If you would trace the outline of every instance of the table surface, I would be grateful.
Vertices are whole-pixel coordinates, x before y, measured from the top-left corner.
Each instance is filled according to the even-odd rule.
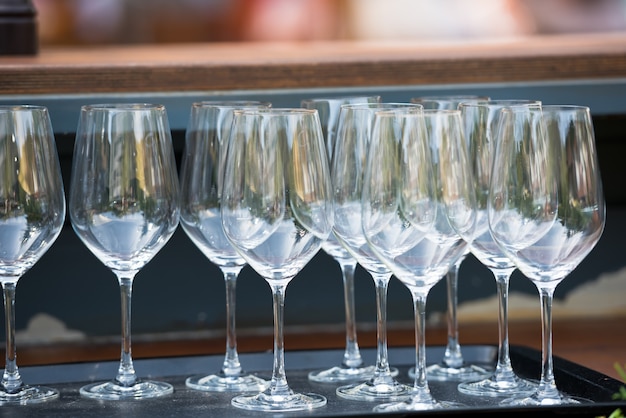
[[[165,397],[140,401],[97,401],[80,397],[78,390],[84,383],[96,381],[108,381],[115,375],[118,363],[114,361],[23,368],[22,374],[26,383],[50,385],[60,391],[60,398],[43,404],[21,407],[0,408],[0,415],[36,417],[41,416],[79,416],[88,417],[111,416],[146,416],[157,417],[206,415],[211,416],[259,416],[259,414],[235,409],[230,403],[233,393],[198,392],[185,387],[185,378],[190,375],[207,374],[220,369],[223,356],[208,356],[146,359],[134,362],[139,378],[166,381],[174,386],[174,393]],[[377,403],[341,399],[335,394],[336,384],[321,384],[308,381],[307,376],[309,371],[327,368],[338,364],[343,354],[342,350],[317,350],[295,351],[286,352],[285,361],[287,378],[292,389],[301,393],[313,392],[323,395],[328,401],[326,406],[309,411],[290,413],[289,416],[355,416],[374,415],[372,409]],[[619,390],[619,382],[570,362],[555,357],[555,375],[560,389],[570,395],[586,399],[592,402],[578,405],[542,407],[541,412],[555,412],[587,415],[593,411],[595,415],[602,415],[624,406],[624,402],[614,402],[610,397]],[[430,390],[435,399],[457,402],[465,415],[482,416],[489,414],[524,415],[532,412],[538,408],[502,407],[498,398],[478,397],[460,394],[456,388],[458,383],[429,381]],[[540,370],[540,353],[527,347],[511,346],[511,362],[518,376],[537,380]],[[411,386],[413,380],[408,377],[408,369],[414,364],[415,352],[412,347],[396,347],[389,350],[389,364],[398,369],[397,381]],[[269,378],[272,361],[271,351],[241,355],[242,365],[262,378]],[[466,361],[473,364],[492,366],[498,353],[495,346],[473,345],[465,348]],[[442,357],[444,348],[429,346],[426,351],[427,361],[433,362]],[[375,349],[364,349],[362,353],[366,364],[374,363],[376,354]],[[415,414],[423,415],[422,411]]]

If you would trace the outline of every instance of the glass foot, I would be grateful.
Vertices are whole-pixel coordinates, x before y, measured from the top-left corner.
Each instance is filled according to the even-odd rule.
[[[459,367],[450,367],[443,364],[434,364],[426,368],[427,380],[437,381],[466,382],[478,381],[487,378],[493,374],[493,368],[488,366],[482,366],[471,364],[466,364]],[[409,371],[409,378],[415,378],[415,369],[413,366]]]
[[[220,373],[220,374],[205,375],[191,376],[185,380],[186,386],[195,390],[215,392],[251,392],[249,391],[259,392],[264,390],[269,386],[269,382],[253,375],[248,375],[228,377]]]
[[[344,382],[363,381],[373,378],[375,371],[375,366],[360,367],[355,367],[351,368],[343,366],[338,366],[323,370],[313,371],[308,374],[308,379],[315,382],[322,383],[333,383]],[[396,377],[399,373],[397,368],[390,368],[391,377]]]
[[[378,405],[372,410],[375,412],[392,412],[415,411],[419,411],[441,409],[449,409],[466,407],[465,405],[458,403],[446,401],[437,401],[433,399],[428,400],[412,400],[401,402],[387,403]]]
[[[537,390],[538,386],[536,382],[528,380],[515,376],[509,379],[496,380],[495,375],[490,378],[474,382],[463,382],[458,385],[458,390],[464,394],[476,396],[504,397],[529,396]]]
[[[352,368],[341,366],[338,366],[323,370],[313,371],[308,374],[308,379],[315,382],[322,383],[334,383],[338,382],[361,381],[369,379],[373,377],[375,371],[375,367],[371,366],[356,368]]]
[[[587,399],[575,397],[570,397],[561,393],[554,394],[550,396],[540,395],[538,391],[530,396],[524,397],[515,397],[503,400],[499,405],[508,406],[548,406],[561,405],[585,403],[591,403],[591,401]]]
[[[327,405],[327,400],[324,396],[310,393],[306,394],[294,393],[287,395],[271,395],[264,392],[255,395],[242,395],[234,397],[231,401],[232,405],[237,408],[255,411],[285,412],[309,410]]]
[[[392,402],[403,401],[409,399],[414,391],[413,387],[403,384],[391,379],[391,381],[375,383],[371,380],[361,383],[357,383],[340,387],[336,389],[336,394],[340,397],[345,399],[361,401],[384,402]]]
[[[5,389],[0,390],[0,405],[17,404],[23,405],[39,403],[58,398],[60,393],[56,389],[40,386],[30,386],[24,385],[19,390],[9,393],[3,390]]]
[[[131,386],[123,386],[114,381],[100,382],[87,385],[80,388],[80,394],[85,397],[102,400],[144,399],[164,396],[173,392],[173,387],[169,383],[154,381],[139,381]]]

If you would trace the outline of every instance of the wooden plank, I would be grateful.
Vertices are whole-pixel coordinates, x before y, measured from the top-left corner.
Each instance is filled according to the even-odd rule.
[[[44,49],[35,57],[0,57],[0,94],[24,95],[33,94],[69,94],[94,93],[211,91],[332,87],[393,86],[461,83],[501,83],[521,81],[621,78],[626,76],[626,34],[599,34],[595,35],[564,35],[509,39],[493,41],[449,42],[356,42],[344,41],[324,42],[172,44]]]

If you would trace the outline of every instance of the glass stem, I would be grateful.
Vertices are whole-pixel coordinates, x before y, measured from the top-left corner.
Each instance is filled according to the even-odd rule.
[[[465,257],[464,255],[450,269],[446,276],[447,302],[447,331],[448,333],[447,344],[444,355],[443,362],[447,367],[456,368],[461,368],[464,362],[462,355],[458,337],[458,324],[457,315],[458,297],[458,273],[461,264]]]
[[[426,376],[426,356],[425,333],[425,323],[426,302],[428,291],[424,292],[422,288],[419,291],[411,289],[414,304],[415,324],[416,352],[416,359],[414,387],[415,391],[412,395],[412,402],[419,403],[427,402],[432,400]]]
[[[511,381],[516,378],[511,365],[509,350],[508,321],[508,307],[509,285],[510,277],[515,268],[507,268],[505,269],[494,269],[493,272],[496,280],[498,301],[498,330],[499,334],[498,351],[498,358],[495,372],[492,379],[496,381]]]
[[[357,261],[351,258],[338,261],[342,271],[344,291],[345,322],[346,328],[346,347],[343,359],[343,365],[348,368],[357,368],[362,366],[363,362],[357,341],[357,335],[355,307],[354,282],[354,278]]]
[[[233,268],[223,268],[225,282],[226,298],[226,350],[225,359],[222,368],[223,376],[230,377],[237,377],[241,375],[242,370],[237,351],[236,324],[236,286],[237,278],[241,268],[240,266]]]
[[[15,325],[15,295],[17,279],[9,280],[3,279],[2,284],[4,300],[5,312],[6,345],[5,362],[5,368],[2,379],[2,385],[7,393],[16,393],[23,385],[16,361]]]
[[[131,307],[132,287],[134,276],[126,277],[119,274],[118,279],[120,288],[121,300],[121,321],[122,329],[121,358],[118,373],[115,379],[118,384],[127,387],[133,386],[137,382],[137,378],[132,359],[131,346]]]
[[[387,340],[387,295],[388,285],[392,275],[391,273],[386,274],[372,273],[373,278],[375,283],[376,293],[377,321],[377,352],[375,370],[373,381],[374,384],[385,383],[390,383],[394,380],[391,375],[390,368],[388,361]]]
[[[552,399],[556,400],[560,399],[560,394],[557,388],[554,376],[553,369],[552,340],[552,307],[554,290],[553,286],[542,287],[539,288],[541,306],[542,328],[542,369],[541,378],[537,394],[539,399]]]
[[[286,377],[284,361],[285,350],[284,349],[284,305],[287,282],[270,283],[273,295],[274,334],[274,358],[272,376],[270,385],[266,392],[273,396],[289,396],[294,393],[289,387]]]

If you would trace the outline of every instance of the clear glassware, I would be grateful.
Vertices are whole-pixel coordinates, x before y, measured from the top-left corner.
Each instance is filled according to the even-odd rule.
[[[72,225],[77,235],[91,252],[114,273],[120,285],[122,321],[121,359],[117,375],[112,381],[91,383],[79,389],[82,396],[103,400],[136,399],[152,398],[172,393],[173,388],[169,383],[139,379],[134,369],[131,352],[131,303],[132,287],[135,276],[161,249],[173,234],[179,222],[179,186],[166,110],[163,105],[140,104],[102,104],[81,106],[74,151],[70,188],[69,209]]]
[[[270,383],[253,374],[244,373],[237,350],[236,327],[236,286],[238,274],[247,263],[232,246],[224,235],[221,218],[221,202],[223,167],[235,109],[250,108],[269,108],[270,104],[266,102],[238,101],[205,101],[192,104],[186,133],[185,148],[182,158],[180,179],[181,185],[181,226],[191,240],[209,260],[219,267],[223,274],[226,293],[226,352],[221,370],[215,373],[190,376],[186,380],[186,385],[193,389],[207,391],[262,391]]]
[[[426,110],[422,112],[393,110],[376,113],[368,154],[366,173],[363,184],[362,217],[363,230],[368,243],[380,259],[409,290],[414,301],[416,344],[416,370],[413,391],[409,400],[378,405],[374,411],[417,411],[461,406],[456,402],[436,400],[431,394],[426,375],[425,314],[427,297],[432,287],[441,280],[464,252],[466,247],[464,238],[471,239],[475,222],[474,193],[471,172],[459,110]]]
[[[427,375],[429,380],[453,381],[475,381],[487,377],[493,373],[493,368],[486,364],[471,364],[466,362],[463,356],[459,340],[458,320],[457,316],[458,300],[458,280],[460,267],[469,252],[469,247],[466,243],[463,253],[446,274],[446,284],[447,306],[446,314],[447,320],[447,343],[441,362],[432,364],[427,367]],[[444,110],[457,110],[460,103],[491,100],[488,96],[472,95],[445,95],[441,96],[426,96],[410,98],[411,103],[421,104],[425,109]],[[415,378],[415,368],[409,368],[409,377]]]
[[[361,223],[361,199],[364,171],[374,116],[377,110],[402,108],[409,107],[418,110],[422,109],[421,105],[405,103],[380,103],[376,104],[363,104],[345,105],[341,108],[337,135],[331,168],[331,176],[333,187],[334,221],[333,230],[337,238],[352,255],[370,274],[374,280],[376,291],[377,321],[377,346],[376,369],[373,377],[364,382],[358,382],[338,387],[336,392],[339,397],[352,400],[380,402],[390,402],[408,399],[413,388],[399,382],[394,377],[388,361],[386,316],[387,312],[387,291],[392,272],[374,253],[365,239]]]
[[[515,264],[494,241],[489,230],[487,211],[488,195],[495,149],[500,139],[496,132],[497,125],[501,110],[506,107],[531,107],[540,108],[540,101],[518,100],[493,100],[481,102],[466,102],[459,105],[464,122],[466,138],[472,162],[473,176],[475,183],[477,217],[476,230],[470,248],[473,255],[494,274],[496,282],[498,301],[498,330],[499,334],[497,363],[495,371],[490,377],[474,382],[461,382],[457,388],[463,393],[478,396],[505,397],[531,393],[536,389],[536,382],[518,377],[512,367],[509,354],[508,317],[509,284],[511,275],[515,269]]]
[[[230,403],[235,407],[249,410],[277,412],[308,410],[326,405],[326,397],[316,394],[296,393],[289,387],[285,372],[283,327],[285,292],[288,284],[315,255],[332,230],[332,207],[330,175],[321,126],[316,110],[301,109],[264,109],[235,111],[225,166],[221,211],[224,231],[228,239],[250,266],[266,280],[272,290],[274,313],[274,362],[270,386],[257,395],[238,395]]]
[[[344,292],[345,322],[346,330],[346,345],[341,365],[326,369],[309,372],[308,378],[312,381],[327,383],[365,380],[373,377],[375,369],[374,365],[365,365],[360,352],[357,337],[356,319],[354,293],[354,276],[357,262],[336,238],[332,232],[329,237],[322,245],[322,249],[337,261],[340,266],[342,273]],[[341,106],[347,104],[370,103],[380,103],[380,96],[356,96],[306,99],[301,101],[301,108],[316,109],[319,115],[325,140],[327,153],[330,161],[332,161],[332,154],[336,138],[339,115]],[[391,371],[397,374],[397,368]]]
[[[15,320],[15,295],[17,282],[41,257],[53,244],[62,230],[66,211],[64,192],[53,130],[47,108],[40,106],[0,106],[0,165],[2,169],[0,180],[0,279],[2,286],[4,299],[6,334],[5,367],[0,385],[0,405],[32,404],[58,398],[60,393],[55,389],[43,386],[31,386],[23,383],[16,361]]]
[[[580,402],[558,391],[554,377],[552,359],[552,304],[554,291],[558,284],[574,270],[600,240],[605,224],[605,205],[595,144],[594,132],[589,108],[581,106],[555,106],[539,108],[512,108],[503,110],[499,127],[500,140],[496,148],[488,207],[488,214],[490,229],[495,241],[516,264],[520,271],[536,285],[540,295],[542,319],[542,369],[540,385],[531,396],[507,398],[503,403],[507,405],[556,405]]]
[[[425,110],[457,110],[460,103],[464,102],[483,101],[490,100],[490,97],[482,95],[435,95],[433,96],[424,96],[414,97],[410,99],[411,103],[419,104],[423,106]]]

